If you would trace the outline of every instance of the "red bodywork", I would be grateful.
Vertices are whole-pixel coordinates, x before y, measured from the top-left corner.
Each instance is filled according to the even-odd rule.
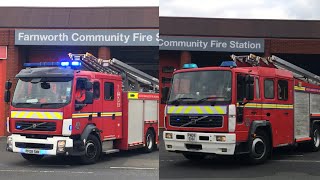
[[[204,67],[206,68],[184,69],[175,71],[174,74],[185,72],[200,71],[204,71],[227,70],[232,72],[232,99],[231,104],[237,105],[236,76],[238,74],[248,74],[258,79],[258,83],[254,82],[254,100],[250,100],[250,104],[256,104],[261,105],[261,107],[255,108],[244,108],[243,115],[243,120],[241,123],[237,123],[235,131],[237,142],[244,142],[248,140],[250,127],[253,121],[260,120],[266,120],[271,123],[273,147],[295,143],[294,134],[294,96],[295,86],[299,85],[305,87],[314,93],[320,93],[320,87],[294,78],[291,72],[270,67],[239,67],[235,68],[223,67]],[[197,128],[173,127],[169,125],[169,114],[165,118],[165,126],[166,130],[171,131],[205,132],[228,132],[228,115],[224,116],[223,126],[218,128]],[[277,84],[278,80],[288,80],[288,96],[287,100],[278,100],[278,91]],[[264,79],[273,79],[275,88],[274,93],[275,97],[272,99],[268,99],[264,97]],[[289,108],[283,108],[282,105],[291,107]],[[315,117],[319,117],[319,114],[314,114]],[[257,90],[257,84],[259,84],[259,90]],[[260,97],[256,96],[259,91]]]

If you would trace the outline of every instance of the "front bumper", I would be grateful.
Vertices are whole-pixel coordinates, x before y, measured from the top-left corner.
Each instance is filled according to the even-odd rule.
[[[223,155],[234,155],[235,153],[236,141],[236,135],[233,133],[210,133],[188,132],[168,131],[164,131],[163,133],[163,137],[165,145],[165,147],[167,151],[179,152],[188,152],[209,153]],[[188,133],[196,134],[195,135],[195,137],[193,141],[189,141],[188,137]],[[216,140],[216,136],[225,136],[225,140],[224,142],[218,141]],[[170,139],[166,138],[166,133],[172,133],[172,139]]]
[[[28,138],[19,134],[13,134],[7,137],[7,151],[18,153],[25,153],[43,155],[70,155],[79,154],[79,152],[76,152],[75,149],[74,144],[75,144],[74,140],[68,137],[58,136],[49,137],[45,139]],[[58,141],[65,141],[65,148],[64,152],[58,152],[57,149],[57,145]],[[24,146],[29,146],[25,148],[24,147]]]

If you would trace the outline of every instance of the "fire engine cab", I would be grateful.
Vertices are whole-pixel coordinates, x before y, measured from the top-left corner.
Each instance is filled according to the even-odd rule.
[[[105,60],[99,59],[87,52],[86,54],[69,54],[70,59],[58,62],[25,63],[26,69],[21,70],[15,77],[19,79],[16,86],[10,107],[10,115],[7,120],[7,129],[11,134],[7,139],[7,151],[19,153],[26,159],[30,161],[36,161],[47,155],[56,155],[79,156],[82,163],[87,164],[95,163],[101,155],[130,149],[143,148],[145,152],[151,152],[158,145],[158,112],[159,106],[158,83],[157,79],[116,59]],[[13,83],[6,81],[5,102],[10,102],[10,89]]]
[[[254,164],[266,162],[271,153],[273,148],[292,145],[303,142],[309,146],[311,150],[318,151],[320,146],[320,78],[313,74],[276,56],[266,57],[261,57],[251,54],[247,56],[231,56],[232,60],[223,62],[220,67],[207,67],[199,68],[194,64],[186,64],[183,69],[174,72],[171,90],[163,88],[164,98],[168,95],[165,113],[165,130],[163,134],[166,151],[181,153],[188,159],[196,160],[205,158],[208,154],[225,155],[244,155],[248,161]]]

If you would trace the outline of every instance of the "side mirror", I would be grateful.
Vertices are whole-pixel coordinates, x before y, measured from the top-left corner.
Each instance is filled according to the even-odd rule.
[[[86,104],[93,104],[93,98],[94,100],[93,96],[93,92],[87,91],[86,91],[85,95],[85,99],[83,103]]]
[[[166,103],[167,99],[168,99],[169,87],[163,87],[162,90],[162,98],[161,99],[162,103]]]
[[[93,87],[93,83],[89,81],[86,81],[85,84],[85,90],[88,91],[92,89]]]
[[[5,85],[5,89],[8,90],[10,90],[12,86],[12,82],[10,81],[6,81]]]
[[[10,102],[11,96],[11,94],[9,90],[6,90],[4,94],[4,100],[6,103]]]

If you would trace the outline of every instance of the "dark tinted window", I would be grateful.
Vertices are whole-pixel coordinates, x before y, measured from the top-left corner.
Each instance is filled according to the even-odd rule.
[[[273,99],[274,97],[274,81],[271,79],[266,79],[264,82],[264,97],[267,99]]]
[[[99,99],[100,97],[100,83],[98,82],[94,82],[93,85],[93,93],[94,99]]]
[[[105,100],[113,100],[114,98],[114,85],[113,83],[105,82],[104,85],[104,94]]]
[[[288,100],[288,81],[284,80],[279,80],[278,83],[278,99],[281,100]]]

